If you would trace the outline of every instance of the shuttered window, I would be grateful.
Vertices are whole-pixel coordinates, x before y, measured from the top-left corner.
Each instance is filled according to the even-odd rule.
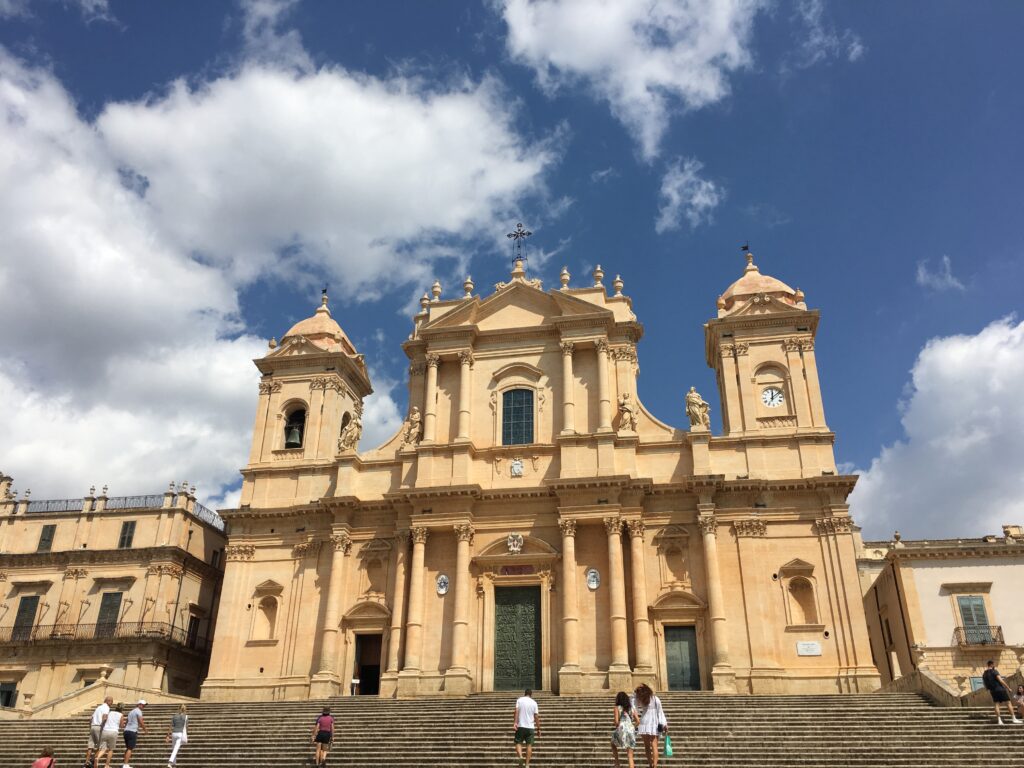
[[[971,644],[987,643],[992,641],[991,631],[983,597],[974,595],[962,595],[957,597],[958,605],[967,642]]]
[[[56,525],[54,524],[43,525],[37,548],[37,552],[47,552],[51,551],[55,534]]]
[[[131,548],[134,536],[136,521],[126,521],[122,523],[118,544],[118,548],[121,549]]]

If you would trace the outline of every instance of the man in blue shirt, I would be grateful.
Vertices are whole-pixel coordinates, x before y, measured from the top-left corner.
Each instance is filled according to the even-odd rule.
[[[133,751],[137,744],[137,740],[140,729],[144,734],[147,730],[143,716],[143,710],[147,703],[144,699],[140,699],[136,707],[132,709],[128,716],[123,735],[126,748],[122,768],[131,768],[130,761]]]

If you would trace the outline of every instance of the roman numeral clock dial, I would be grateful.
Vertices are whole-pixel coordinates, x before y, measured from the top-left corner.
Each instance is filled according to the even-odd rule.
[[[761,399],[765,406],[771,408],[776,408],[782,406],[784,402],[784,396],[782,390],[776,387],[768,387],[763,390]]]

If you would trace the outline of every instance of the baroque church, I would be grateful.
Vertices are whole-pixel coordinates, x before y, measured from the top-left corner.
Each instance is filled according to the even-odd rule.
[[[511,277],[483,297],[467,277],[462,297],[443,300],[438,282],[423,300],[404,350],[408,358],[408,417],[399,432],[377,449],[358,451],[363,401],[373,388],[363,359],[324,302],[256,360],[260,380],[252,446],[238,508],[221,512],[230,525],[222,597],[203,697],[218,700],[283,699],[358,693],[403,698],[531,688],[566,694],[626,690],[643,681],[660,690],[772,693],[864,692],[880,685],[868,638],[847,498],[857,478],[837,474],[814,355],[819,312],[808,308],[803,293],[761,272],[750,254],[743,275],[720,295],[704,327],[706,362],[716,373],[723,434],[712,434],[708,402],[691,387],[679,386],[680,426],[667,423],[645,409],[636,392],[642,326],[618,276],[609,287],[599,266],[588,286],[574,286],[563,268],[559,287],[547,290],[516,261]]]

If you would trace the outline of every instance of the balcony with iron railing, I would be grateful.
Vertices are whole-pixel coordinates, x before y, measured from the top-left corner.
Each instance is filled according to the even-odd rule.
[[[189,632],[186,628],[158,622],[110,622],[91,624],[59,624],[24,626],[13,626],[0,628],[0,646],[55,645],[74,643],[94,643],[98,641],[158,641],[200,652],[209,652],[210,640],[196,631]]]
[[[954,631],[954,643],[959,646],[996,646],[1005,644],[1002,627],[998,625],[975,625],[968,627],[956,627]]]

